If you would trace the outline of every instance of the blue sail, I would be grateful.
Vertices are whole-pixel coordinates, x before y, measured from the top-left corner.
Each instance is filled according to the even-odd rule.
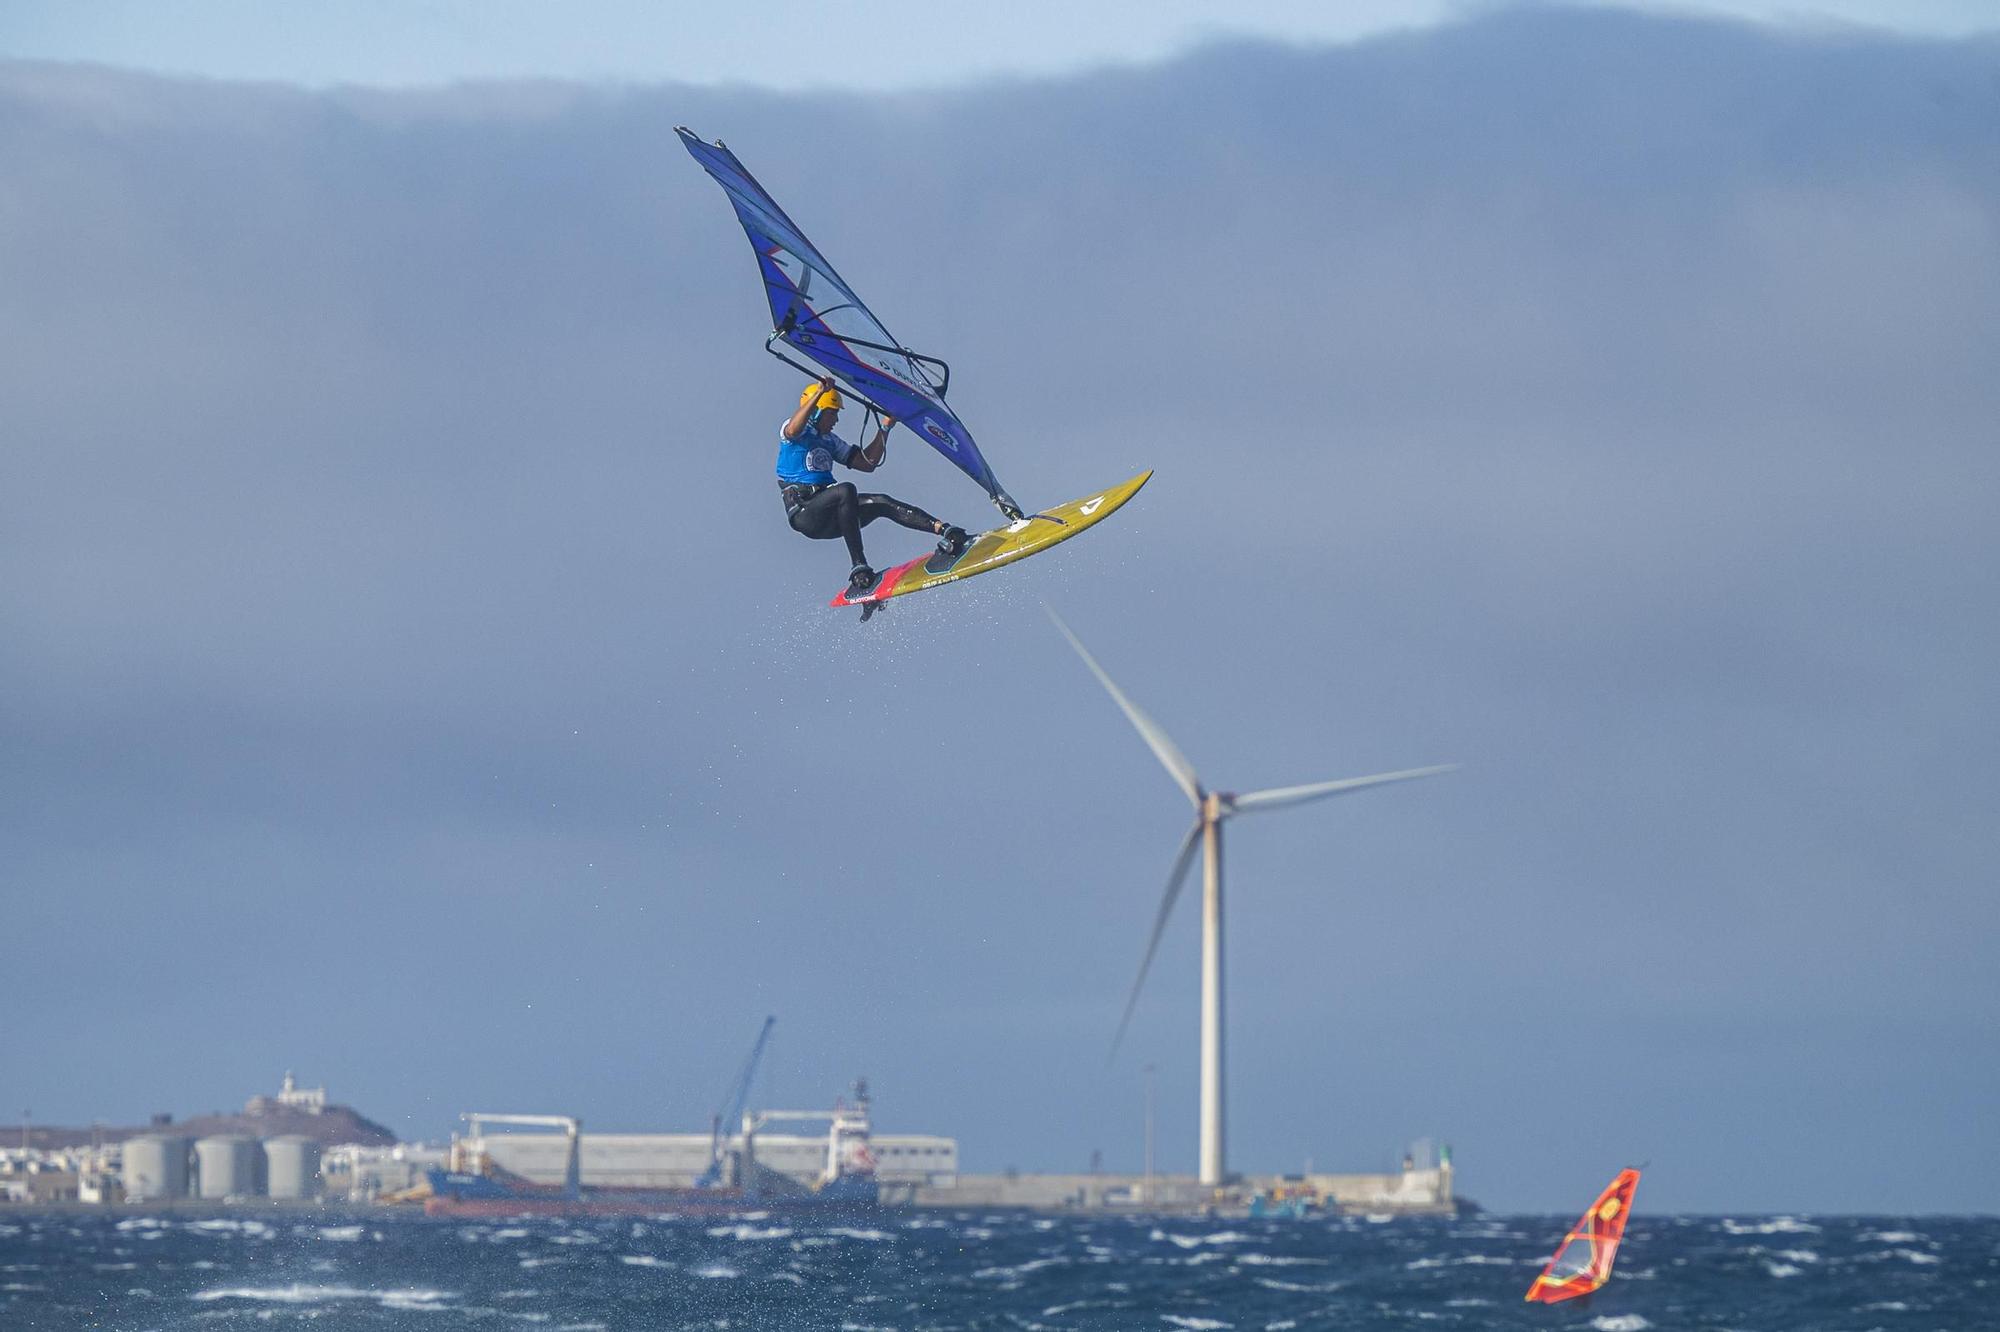
[[[708,144],[683,126],[676,130],[690,154],[723,188],[756,253],[773,319],[772,342],[781,342],[821,367],[864,399],[911,429],[979,484],[1011,518],[1021,512],[1001,486],[964,425],[943,400],[950,373],[942,362],[916,354],[899,344],[735,156],[719,142]]]

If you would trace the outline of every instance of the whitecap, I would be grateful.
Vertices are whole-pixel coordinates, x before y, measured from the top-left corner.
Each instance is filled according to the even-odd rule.
[[[1296,1293],[1324,1293],[1340,1289],[1344,1283],[1337,1281],[1318,1283],[1302,1283],[1285,1281],[1273,1278],[1259,1277],[1253,1279],[1257,1284],[1268,1289]]]
[[[720,1264],[714,1264],[693,1270],[693,1275],[701,1278],[714,1279],[733,1279],[741,1276],[740,1271]]]
[[[1764,1260],[1764,1265],[1769,1275],[1775,1278],[1786,1278],[1800,1275],[1803,1269],[1794,1265]]]
[[[240,1300],[262,1303],[309,1305],[330,1303],[346,1300],[374,1300],[386,1308],[409,1310],[438,1309],[453,1295],[440,1291],[412,1288],[393,1290],[373,1290],[347,1286],[294,1283],[288,1286],[215,1288],[195,1293],[189,1298],[204,1302]]]
[[[1154,1230],[1151,1238],[1165,1240],[1183,1248],[1195,1248],[1201,1246],[1249,1242],[1253,1237],[1239,1232],[1225,1231],[1197,1236],[1182,1235]]]
[[[1592,1319],[1591,1326],[1599,1332],[1642,1332],[1652,1326],[1645,1317],[1635,1314],[1601,1315]]]
[[[1726,1233],[1734,1235],[1760,1235],[1798,1233],[1820,1233],[1820,1227],[1788,1216],[1781,1216],[1762,1223],[1740,1223],[1728,1218],[1721,1219],[1720,1225]]]
[[[826,1234],[870,1242],[888,1241],[894,1239],[893,1235],[882,1231],[869,1229],[832,1228],[825,1231]]]
[[[1914,1264],[1925,1265],[1939,1264],[1942,1260],[1936,1255],[1910,1249],[1898,1249],[1894,1251],[1894,1256],[1901,1257]]]
[[[1221,1320],[1170,1314],[1159,1315],[1163,1321],[1180,1328],[1189,1329],[1189,1332],[1216,1332],[1221,1329],[1231,1329],[1235,1325]]]
[[[1885,1301],[1860,1306],[1863,1311],[1906,1312],[1912,1307],[1901,1301]]]
[[[997,1266],[978,1269],[971,1274],[975,1279],[986,1278],[1013,1278],[1044,1268],[1061,1265],[1070,1265],[1074,1260],[1059,1256],[1034,1259],[1014,1266]]]
[[[1918,1233],[1906,1231],[1870,1231],[1862,1233],[1856,1238],[1860,1241],[1871,1241],[1892,1244],[1929,1243],[1926,1238]]]
[[[640,1267],[663,1268],[674,1268],[675,1264],[652,1255],[640,1254],[638,1255],[619,1255],[620,1262],[626,1265]]]
[[[1267,1266],[1280,1266],[1327,1265],[1330,1260],[1321,1258],[1270,1255],[1258,1252],[1249,1252],[1234,1256],[1233,1262],[1244,1265]]]
[[[713,1238],[732,1238],[738,1241],[753,1241],[791,1237],[792,1229],[780,1226],[762,1228],[746,1224],[738,1224],[734,1226],[722,1226],[709,1228],[706,1233]]]
[[[317,1235],[323,1240],[339,1242],[349,1242],[358,1241],[363,1233],[365,1227],[358,1225],[320,1227]]]

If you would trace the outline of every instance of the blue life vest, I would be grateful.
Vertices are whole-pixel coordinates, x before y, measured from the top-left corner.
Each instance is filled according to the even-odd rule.
[[[833,481],[831,468],[834,462],[847,463],[853,451],[853,446],[836,435],[819,431],[814,421],[809,421],[793,439],[786,439],[781,431],[775,471],[780,483],[799,485],[827,485]]]

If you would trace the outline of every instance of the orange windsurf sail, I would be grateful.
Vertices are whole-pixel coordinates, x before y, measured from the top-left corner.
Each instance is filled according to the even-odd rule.
[[[1524,1299],[1551,1304],[1595,1292],[1608,1282],[1616,1252],[1624,1234],[1640,1172],[1629,1168],[1620,1172],[1565,1237],[1551,1260],[1527,1290]]]

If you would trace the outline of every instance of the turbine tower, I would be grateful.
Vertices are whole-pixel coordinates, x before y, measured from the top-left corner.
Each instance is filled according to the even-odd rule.
[[[1222,823],[1238,813],[1267,810],[1452,771],[1456,765],[1443,765],[1238,794],[1206,790],[1191,764],[1162,729],[1121,691],[1059,616],[1049,608],[1051,618],[1191,802],[1196,816],[1175,857],[1138,973],[1113,1040],[1114,1055],[1132,1016],[1141,989],[1198,847],[1202,853],[1204,880],[1202,923],[1199,1180],[1203,1186],[1218,1187],[1226,1181],[1224,1130],[1224,1012]]]

